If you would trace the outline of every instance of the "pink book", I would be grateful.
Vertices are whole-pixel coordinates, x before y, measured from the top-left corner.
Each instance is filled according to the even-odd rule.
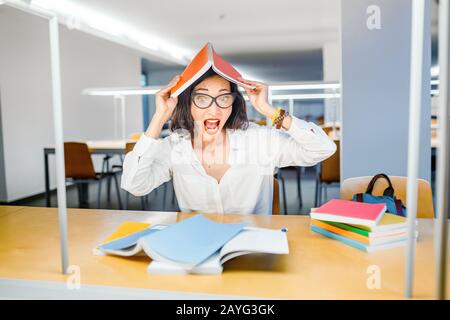
[[[319,220],[362,225],[372,227],[376,226],[386,210],[386,206],[384,203],[380,204],[373,204],[337,199],[333,199],[318,208],[312,210],[310,214],[311,218]]]

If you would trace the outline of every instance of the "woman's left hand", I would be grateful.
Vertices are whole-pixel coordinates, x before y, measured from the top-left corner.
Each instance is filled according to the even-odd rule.
[[[260,82],[247,80],[241,77],[237,79],[244,83],[255,87],[255,89],[251,89],[246,87],[242,87],[244,88],[249,99],[251,103],[257,111],[267,117],[272,117],[275,111],[275,109],[269,104],[268,97],[268,86],[265,84]]]

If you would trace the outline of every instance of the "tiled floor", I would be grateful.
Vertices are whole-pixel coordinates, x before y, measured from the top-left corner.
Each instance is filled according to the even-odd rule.
[[[315,182],[314,178],[315,172],[315,168],[305,168],[303,172],[301,180],[303,204],[302,208],[299,207],[299,201],[297,193],[297,189],[296,170],[292,168],[286,168],[282,170],[286,185],[287,210],[289,214],[308,214],[312,206],[314,206],[315,192]],[[172,191],[173,189],[171,181],[152,191],[147,197],[145,206],[145,210],[156,211],[179,211],[177,203]],[[103,184],[101,202],[101,208],[115,209],[119,208],[114,185],[111,186],[111,201],[107,202],[105,184]],[[67,203],[68,207],[78,207],[78,196],[77,189],[73,187],[69,187],[67,191]],[[17,202],[16,204],[31,206],[45,206],[45,196],[40,196],[33,199]],[[86,206],[92,208],[96,208],[97,204],[97,187],[95,184],[90,186],[89,191],[89,201]],[[141,198],[129,195],[129,201],[128,210],[142,210],[142,203]],[[327,198],[330,199],[339,196],[339,185],[328,187]],[[121,189],[121,199],[125,205],[126,192]],[[53,194],[51,200],[52,206],[56,206],[56,194]],[[283,213],[282,195],[280,194],[280,209]]]

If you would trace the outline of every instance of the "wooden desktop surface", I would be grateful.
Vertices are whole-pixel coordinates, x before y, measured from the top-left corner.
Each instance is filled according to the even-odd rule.
[[[223,275],[149,275],[146,271],[150,258],[144,256],[127,258],[92,255],[93,248],[104,239],[124,221],[136,221],[152,223],[172,223],[193,215],[188,213],[125,211],[84,209],[68,209],[69,243],[70,264],[79,266],[81,271],[81,285],[85,284],[132,288],[144,288],[157,290],[268,298],[309,299],[397,299],[403,297],[404,270],[404,248],[396,248],[380,252],[366,253],[309,231],[309,217],[299,216],[218,215],[206,214],[209,218],[222,222],[248,221],[251,225],[273,228],[288,227],[290,254],[283,256],[268,255],[244,256],[226,262]],[[69,276],[60,272],[60,248],[57,209],[13,206],[0,206],[0,278],[66,282]],[[414,287],[414,298],[434,298],[435,275],[433,239],[433,220],[419,219],[420,236],[417,244]],[[368,289],[366,283],[369,276],[367,270],[370,265],[379,266],[381,273],[381,289]]]

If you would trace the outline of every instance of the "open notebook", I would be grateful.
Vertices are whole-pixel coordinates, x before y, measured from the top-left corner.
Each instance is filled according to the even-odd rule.
[[[201,215],[193,217],[172,225],[156,225],[99,245],[95,251],[111,255],[130,256],[145,252],[152,260],[148,268],[148,273],[163,274],[185,274],[189,273],[200,274],[218,274],[222,272],[222,264],[230,259],[244,254],[255,253],[288,254],[289,250],[286,233],[280,230],[249,227],[242,223],[238,224],[223,224],[214,222]]]
[[[276,254],[288,254],[289,250],[286,232],[279,230],[250,227],[246,227],[224,245],[221,249],[216,252],[203,262],[193,267],[186,267],[166,261],[159,260],[155,260],[151,262],[148,268],[148,272],[154,274],[220,274],[223,270],[223,264],[227,261],[236,257],[243,255],[255,253]]]

